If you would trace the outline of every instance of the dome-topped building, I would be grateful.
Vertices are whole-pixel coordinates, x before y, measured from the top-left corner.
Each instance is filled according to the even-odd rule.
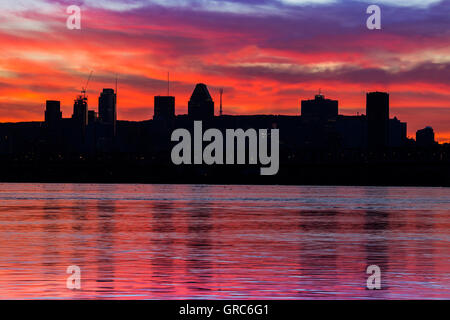
[[[190,100],[188,104],[188,114],[192,119],[197,120],[209,119],[214,117],[214,102],[212,98],[206,85],[202,83],[196,85]]]

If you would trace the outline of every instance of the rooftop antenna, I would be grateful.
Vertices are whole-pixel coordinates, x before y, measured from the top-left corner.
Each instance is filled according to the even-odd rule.
[[[116,74],[115,83],[115,92],[117,96],[118,86],[118,74]]]
[[[167,75],[167,96],[170,96],[170,72],[168,72]]]
[[[223,95],[224,91],[222,87],[220,90],[220,116],[223,116]]]
[[[117,110],[117,105],[118,89],[118,75],[116,72],[115,87],[115,106]]]

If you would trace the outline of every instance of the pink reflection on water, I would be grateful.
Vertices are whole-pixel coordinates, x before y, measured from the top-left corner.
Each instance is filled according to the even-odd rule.
[[[450,298],[450,189],[432,188],[304,187],[270,186],[66,185],[46,184],[1,184],[0,195],[0,298],[17,299],[53,298],[100,299],[277,299],[359,299]],[[366,267],[374,264],[381,267],[383,291],[366,291]],[[82,291],[73,291],[66,289],[66,268],[71,265],[80,266],[82,274]]]

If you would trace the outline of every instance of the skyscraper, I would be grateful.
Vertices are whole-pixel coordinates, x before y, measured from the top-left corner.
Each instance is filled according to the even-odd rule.
[[[381,92],[373,92],[367,94],[366,109],[368,125],[368,145],[370,149],[380,149],[384,148],[388,145],[389,137],[389,94]]]
[[[72,118],[80,124],[82,128],[86,128],[88,121],[88,110],[87,97],[81,95],[79,96],[78,96],[74,103],[73,115]]]
[[[117,116],[117,97],[114,89],[104,89],[99,98],[99,120],[103,123],[112,125],[116,128]]]
[[[210,94],[206,85],[201,83],[196,85],[194,91],[188,104],[188,113],[189,117],[195,120],[199,120],[210,119],[214,117],[214,102]]]
[[[60,101],[52,101],[48,100],[50,101],[46,101],[45,120],[46,124],[49,126],[53,126],[59,122],[62,118],[62,113],[60,109]]]
[[[155,96],[154,99],[154,120],[170,120],[175,118],[175,97],[171,96]]]

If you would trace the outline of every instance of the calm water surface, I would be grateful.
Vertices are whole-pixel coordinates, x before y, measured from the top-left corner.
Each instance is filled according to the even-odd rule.
[[[340,299],[371,298],[375,299],[450,298],[450,189],[436,188],[310,187],[281,186],[121,185],[33,184],[0,184],[0,298],[25,299],[55,298],[100,299],[243,299],[247,298],[266,299]],[[366,291],[366,267],[377,264],[382,270],[382,291]],[[82,279],[80,292],[66,289],[66,268],[72,265],[80,266]]]

